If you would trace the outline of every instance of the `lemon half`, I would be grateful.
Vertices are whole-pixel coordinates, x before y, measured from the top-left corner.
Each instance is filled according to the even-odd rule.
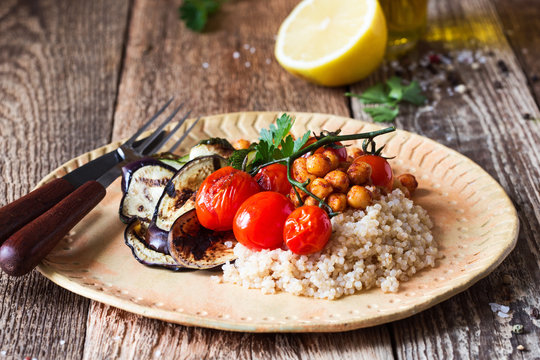
[[[376,69],[383,59],[387,40],[387,32],[385,18],[377,0],[302,0],[282,23],[278,32],[275,49],[275,56],[277,60],[287,71],[318,84],[328,86],[336,86],[348,84],[358,81],[368,75]]]

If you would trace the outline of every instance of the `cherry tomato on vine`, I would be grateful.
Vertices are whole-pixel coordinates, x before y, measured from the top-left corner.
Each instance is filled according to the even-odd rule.
[[[267,191],[273,191],[278,192],[284,195],[288,195],[292,187],[287,178],[287,166],[280,164],[272,164],[261,169],[257,173],[254,178],[260,186],[262,190]]]
[[[283,243],[283,230],[287,217],[294,211],[294,205],[283,195],[277,192],[266,191],[254,195],[247,199],[239,208],[235,216],[233,226],[233,231],[236,238],[243,245],[253,250],[270,249],[275,249],[281,247]]]
[[[373,185],[378,186],[385,188],[388,192],[392,192],[393,182],[393,173],[392,169],[390,165],[386,159],[380,156],[366,154],[368,155],[362,155],[356,158],[353,162],[365,162],[371,166],[372,170],[371,178]]]
[[[251,196],[259,192],[260,188],[256,181],[247,173],[228,166],[215,171],[204,180],[197,193],[195,206],[198,219],[202,226],[212,230],[221,231],[231,230],[235,214],[242,203]]]
[[[296,254],[303,255],[311,254],[322,250],[330,238],[332,232],[332,228],[329,216],[324,210],[317,206],[301,206],[292,212],[286,220],[283,232],[283,237],[286,244],[291,251]]]
[[[328,145],[320,147],[313,153],[321,153],[325,151],[326,150],[330,150],[334,152],[338,157],[340,162],[346,161],[347,159],[347,151],[345,147],[334,148]],[[314,137],[310,137],[306,143],[303,147],[304,148],[316,142],[318,140]],[[339,146],[343,146],[341,142],[336,142],[332,144]],[[311,154],[307,153],[309,154],[302,155],[305,157],[309,156]]]

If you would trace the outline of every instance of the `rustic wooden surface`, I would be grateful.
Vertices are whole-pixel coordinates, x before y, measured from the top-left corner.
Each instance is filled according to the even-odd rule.
[[[387,64],[368,79],[349,88],[356,93],[396,72],[426,81],[431,105],[420,109],[404,107],[396,126],[428,136],[469,156],[496,178],[507,191],[519,212],[521,227],[517,248],[497,270],[464,293],[408,319],[381,326],[338,334],[244,334],[180,326],[143,318],[75,295],[53,285],[36,273],[18,280],[0,273],[0,358],[93,359],[205,358],[351,359],[511,358],[540,359],[540,320],[530,315],[534,308],[540,309],[540,273],[539,269],[540,193],[540,123],[539,118],[540,26],[537,20],[540,10],[536,0],[442,0],[430,2],[430,28],[425,43],[397,64]],[[294,6],[295,0],[230,0],[212,20],[206,34],[195,34],[185,29],[175,12],[181,1],[27,1],[7,0],[0,2],[0,146],[3,150],[0,160],[2,203],[11,201],[28,191],[41,177],[67,159],[128,134],[171,95],[187,99],[198,114],[251,110],[276,110],[326,112],[369,120],[358,102],[342,96],[347,88],[328,89],[310,85],[285,73],[273,59],[274,36],[281,21]],[[446,55],[455,69],[451,76],[434,67],[414,66],[431,51]],[[504,319],[491,312],[488,302],[509,304],[511,317]],[[472,49],[476,66],[458,57],[464,49]],[[511,333],[512,324],[524,324],[525,334]],[[447,92],[458,84],[466,85],[466,93]],[[515,350],[521,343],[526,351]],[[241,58],[232,58],[236,50]]]

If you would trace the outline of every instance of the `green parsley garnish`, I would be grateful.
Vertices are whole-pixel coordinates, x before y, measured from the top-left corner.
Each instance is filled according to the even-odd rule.
[[[369,88],[361,94],[356,94],[348,92],[344,95],[357,98],[364,104],[379,104],[380,106],[364,108],[364,111],[370,115],[375,122],[392,122],[397,116],[399,112],[399,104],[403,102],[407,102],[417,106],[423,105],[427,99],[422,93],[422,91],[417,81],[413,81],[407,85],[403,85],[403,81],[400,77],[394,76],[384,83],[380,83]]]
[[[197,32],[202,32],[207,22],[209,15],[210,15],[218,11],[224,1],[225,0],[184,0],[182,4],[179,8],[180,17],[185,23],[187,27]]]

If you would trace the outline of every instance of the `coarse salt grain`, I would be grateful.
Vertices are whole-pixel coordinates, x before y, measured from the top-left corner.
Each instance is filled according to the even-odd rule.
[[[250,45],[248,44],[244,44],[243,47],[246,51],[247,50],[250,48]]]
[[[461,94],[465,93],[467,89],[465,85],[463,84],[459,84],[461,85],[456,86],[454,89],[455,92]]]
[[[255,47],[251,47],[249,50],[251,54],[254,54],[256,51]]]
[[[204,69],[208,69],[209,67],[209,63],[205,62],[204,63],[203,61],[202,66]]]
[[[246,61],[245,64],[244,64],[246,68],[250,68],[251,67],[251,63],[248,61]]]
[[[233,54],[233,58],[236,59],[238,59],[240,57],[240,53],[237,51],[236,50]]]

